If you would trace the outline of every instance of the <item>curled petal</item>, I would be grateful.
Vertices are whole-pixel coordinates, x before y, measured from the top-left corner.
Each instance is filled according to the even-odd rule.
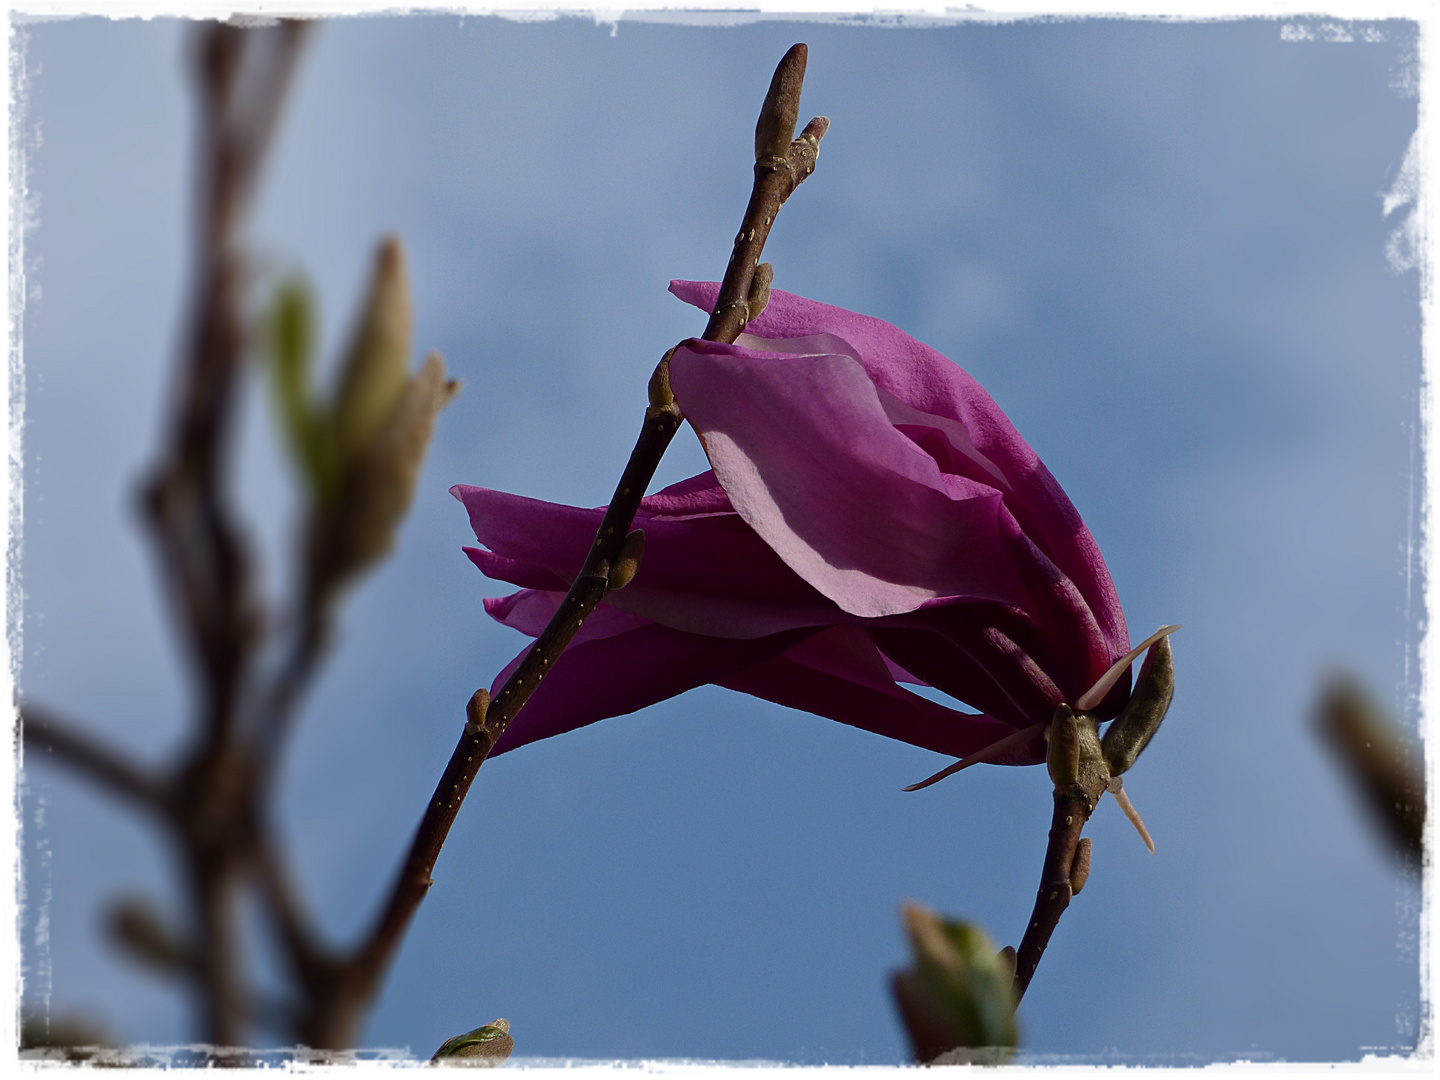
[[[986,391],[957,364],[887,322],[774,289],[768,306],[736,344],[761,344],[755,339],[791,339],[826,334],[842,339],[882,396],[902,403],[941,433],[977,467],[1005,479],[993,481],[1023,530],[1077,587],[1092,611],[1114,657],[1124,653],[1129,638],[1115,588],[1096,544],[1064,491]],[[670,291],[679,298],[708,312],[718,294],[718,283],[672,281]],[[893,419],[898,425],[915,421],[897,414]]]
[[[683,631],[721,637],[761,637],[795,628],[828,625],[843,617],[836,607],[790,571],[733,510],[712,474],[706,473],[645,499],[633,527],[645,531],[645,557],[633,581],[607,599],[614,606]],[[490,550],[467,549],[467,555],[486,574],[528,588],[565,588],[582,564],[605,510],[584,510],[460,484],[451,491],[465,505],[478,540]]]
[[[1020,604],[1024,592],[1002,548],[999,526],[1003,498],[995,487],[941,471],[934,459],[892,425],[867,373],[853,357],[839,354],[795,355],[768,353],[694,340],[676,349],[670,361],[670,383],[687,418],[701,435],[715,472],[741,517],[801,577],[849,613],[867,619],[911,611],[942,595]]]

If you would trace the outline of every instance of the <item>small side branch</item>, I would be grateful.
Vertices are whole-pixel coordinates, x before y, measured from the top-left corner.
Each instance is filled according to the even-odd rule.
[[[20,705],[21,728],[25,745],[28,749],[53,755],[111,792],[153,812],[161,813],[165,810],[168,794],[166,785],[156,776],[129,761],[118,751],[103,745],[91,735],[82,733],[48,710],[30,703]]]

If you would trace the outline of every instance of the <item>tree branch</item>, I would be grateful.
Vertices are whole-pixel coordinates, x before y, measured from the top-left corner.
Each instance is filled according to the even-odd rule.
[[[168,796],[167,786],[161,779],[127,760],[119,751],[104,746],[87,733],[82,733],[49,710],[31,703],[21,703],[20,714],[23,738],[27,748],[49,754],[63,761],[110,791],[156,813],[165,813]]]
[[[357,971],[368,984],[379,980],[432,882],[431,874],[445,840],[480,766],[505,730],[609,588],[609,578],[641,500],[663,454],[684,419],[668,388],[668,352],[655,373],[643,427],[585,562],[563,602],[492,703],[484,690],[477,691],[468,706],[466,727],[429,802],[404,865],[395,882],[387,904],[370,935],[357,954]],[[757,159],[752,192],[704,339],[730,343],[742,332],[749,315],[749,301],[761,253],[780,206],[815,167],[818,144],[829,125],[823,117],[812,120],[798,139],[792,139],[806,60],[806,46],[794,45],[779,64],[757,126]],[[761,131],[768,128],[770,137],[781,131],[785,153],[762,156]]]

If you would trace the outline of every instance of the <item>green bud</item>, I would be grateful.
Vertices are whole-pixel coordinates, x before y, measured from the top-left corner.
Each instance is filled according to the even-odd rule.
[[[913,969],[896,974],[891,983],[915,1048],[917,1060],[1000,1064],[1008,1060],[1018,1042],[1013,966],[980,928],[969,922],[946,919],[919,904],[902,904],[902,916],[914,955]]]
[[[402,245],[397,237],[384,239],[378,251],[369,291],[356,323],[350,346],[341,368],[334,406],[335,431],[341,460],[349,462],[365,454],[396,407],[409,381],[412,328],[411,300]]]
[[[513,1050],[514,1042],[509,1032],[509,1022],[504,1019],[498,1019],[488,1024],[449,1039],[436,1051],[431,1060],[438,1063],[496,1066],[509,1057]]]
[[[649,405],[647,413],[653,417],[663,413],[679,413],[669,380],[669,361],[675,351],[673,347],[664,354],[654,370],[648,385],[648,395]]]
[[[628,585],[638,571],[644,550],[644,531],[636,529],[632,531],[626,536],[608,577],[608,589],[613,591],[623,588]]]
[[[459,392],[460,382],[447,380],[443,359],[432,352],[413,381],[407,385],[395,407],[363,457],[356,462],[348,474],[342,516],[349,534],[351,570],[359,570],[392,549],[397,528],[410,507],[433,431],[435,416]]]
[[[278,285],[268,320],[266,339],[266,357],[274,407],[291,453],[313,495],[328,502],[334,494],[336,478],[335,448],[328,422],[315,402],[311,385],[315,347],[315,305],[310,288],[298,275]]]
[[[1174,671],[1171,647],[1168,634],[1154,643],[1148,651],[1129,700],[1106,731],[1102,743],[1103,750],[1111,775],[1119,776],[1131,768],[1165,718],[1174,693]]]
[[[1049,774],[1055,786],[1060,787],[1076,783],[1079,777],[1080,757],[1080,739],[1079,726],[1073,711],[1067,704],[1060,704],[1056,709],[1046,734],[1048,744],[1046,761]]]
[[[1087,880],[1091,869],[1092,849],[1092,842],[1090,837],[1084,837],[1079,840],[1071,867],[1069,878],[1072,897],[1079,894]]]

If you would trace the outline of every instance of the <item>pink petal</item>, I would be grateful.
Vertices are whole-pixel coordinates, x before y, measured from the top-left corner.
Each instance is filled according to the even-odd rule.
[[[941,595],[1020,604],[1025,594],[1004,553],[999,530],[1001,495],[994,487],[941,471],[933,458],[893,426],[868,374],[854,357],[834,353],[790,356],[691,340],[675,351],[670,362],[671,384],[688,419],[701,434],[714,469],[737,511],[794,571],[847,612],[864,618],[911,611]]]
[[[965,714],[918,696],[896,685],[882,657],[858,627],[839,627],[816,634],[776,656],[716,681],[721,685],[951,756],[962,757],[1014,732],[1014,727],[990,717]],[[1043,742],[1015,748],[996,761],[1000,764],[1032,764],[1044,758]]]
[[[792,572],[734,511],[711,473],[707,472],[645,499],[633,525],[646,531],[645,553],[638,574],[625,589],[609,594],[606,603],[678,629],[720,637],[760,637],[794,628],[825,625],[844,617],[832,604]],[[530,588],[566,588],[585,558],[603,516],[603,509],[584,510],[462,485],[451,490],[465,504],[477,537],[491,552],[466,549],[473,562],[491,576]]]
[[[719,639],[686,633],[650,623],[609,636],[572,643],[506,729],[491,755],[501,754],[537,740],[558,735],[606,718],[629,713],[711,682],[717,682],[740,670],[772,657],[805,636],[808,631],[798,630],[763,638]],[[497,677],[490,691],[495,695],[524,655],[523,651]]]
[[[1004,479],[994,481],[1025,534],[1076,584],[1103,633],[1112,659],[1124,654],[1130,642],[1112,580],[1093,539],[1062,489],[990,396],[959,366],[889,323],[772,289],[769,305],[737,344],[756,346],[754,338],[789,339],[825,334],[841,337],[882,394],[923,415],[922,422],[941,432],[963,456],[979,467],[992,466]],[[674,281],[670,292],[707,312],[718,294],[718,284]],[[891,407],[895,424],[917,423]]]

